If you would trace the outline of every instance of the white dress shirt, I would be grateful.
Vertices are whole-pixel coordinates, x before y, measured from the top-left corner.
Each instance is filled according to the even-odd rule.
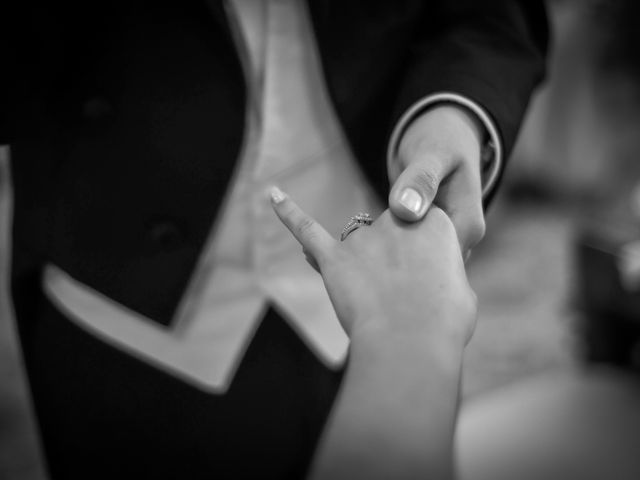
[[[337,235],[350,216],[360,211],[367,211],[376,217],[382,209],[354,159],[328,96],[306,2],[298,0],[230,0],[225,4],[249,88],[244,144],[226,197],[171,327],[164,327],[99,294],[53,265],[46,266],[43,282],[45,292],[70,320],[111,344],[167,372],[208,391],[220,394],[226,390],[267,308],[274,307],[322,362],[330,368],[339,368],[347,357],[348,340],[335,315],[319,275],[308,266],[298,244],[273,213],[266,190],[276,184],[289,193],[326,228]],[[490,117],[473,102],[454,94],[446,92],[423,99],[406,113],[395,129],[389,151],[390,168],[393,168],[394,146],[410,121],[426,107],[437,102],[451,101],[467,106],[484,123],[497,150],[491,169],[494,173],[485,184],[485,192],[490,189],[500,166],[500,142]]]

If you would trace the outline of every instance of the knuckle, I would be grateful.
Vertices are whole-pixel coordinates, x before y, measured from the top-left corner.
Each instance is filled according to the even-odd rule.
[[[413,179],[416,185],[420,189],[424,192],[433,197],[437,191],[440,182],[439,178],[437,174],[427,167],[421,167],[416,169],[415,174]]]
[[[485,221],[483,217],[474,217],[470,219],[467,234],[467,240],[470,247],[475,245],[483,239],[486,232],[486,225]]]
[[[371,227],[377,230],[382,229],[389,229],[398,222],[398,217],[392,213],[391,209],[387,209],[372,223]]]
[[[476,315],[478,311],[479,305],[477,294],[470,285],[466,277],[462,272],[456,279],[457,280],[451,283],[453,304],[460,314],[472,316]],[[459,270],[464,273],[464,266]]]
[[[478,298],[476,294],[472,288],[468,284],[464,290],[464,295],[461,296],[459,305],[462,311],[468,316],[473,317],[477,315],[478,309]]]
[[[296,227],[296,230],[300,237],[305,238],[309,238],[313,237],[315,229],[315,221],[309,217],[305,217],[300,220]]]
[[[430,220],[434,223],[435,227],[440,231],[448,232],[455,231],[453,224],[450,218],[445,211],[438,207],[433,205],[429,212],[429,216]]]

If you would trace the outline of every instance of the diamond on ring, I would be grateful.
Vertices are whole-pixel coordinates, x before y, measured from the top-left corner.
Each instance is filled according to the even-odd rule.
[[[361,212],[351,217],[343,229],[340,237],[341,241],[344,241],[348,235],[362,226],[367,226],[371,225],[373,221],[372,217],[367,212]]]

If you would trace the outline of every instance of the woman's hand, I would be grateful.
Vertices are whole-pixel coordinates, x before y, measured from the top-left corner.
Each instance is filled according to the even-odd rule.
[[[453,224],[442,210],[432,205],[422,222],[406,223],[398,219],[387,210],[370,226],[364,226],[353,232],[342,243],[335,239],[288,196],[274,187],[271,193],[272,204],[278,216],[301,244],[311,263],[315,265],[322,275],[331,300],[342,325],[350,336],[390,335],[421,338],[426,335],[432,338],[441,335],[467,343],[475,327],[476,310],[475,296],[467,282],[459,244]]]
[[[463,349],[474,328],[476,312],[475,296],[467,283],[459,244],[453,224],[442,210],[431,205],[423,220],[407,224],[386,210],[371,226],[364,226],[354,231],[342,242],[338,242],[321,226],[304,212],[286,195],[274,187],[271,193],[272,203],[277,214],[301,244],[311,263],[320,271],[337,314],[351,340],[349,360],[340,391],[316,452],[310,472],[311,479],[388,478],[452,478],[453,452],[453,435],[457,410]]]

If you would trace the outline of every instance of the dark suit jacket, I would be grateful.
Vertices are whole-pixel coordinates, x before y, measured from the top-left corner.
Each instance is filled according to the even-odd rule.
[[[186,422],[198,431],[205,411],[213,409],[206,399],[193,400],[202,407],[192,408],[186,399],[199,395],[169,379],[148,380],[156,374],[74,330],[53,313],[39,291],[39,276],[43,262],[53,262],[92,288],[162,324],[168,325],[193,269],[226,188],[242,141],[245,101],[245,83],[221,2],[215,2],[212,10],[202,0],[117,0],[105,2],[31,0],[1,7],[3,73],[0,82],[0,143],[11,143],[14,207],[12,290],[26,363],[52,470],[70,478],[75,471],[69,452],[87,445],[77,440],[94,427],[96,434],[95,462],[107,443],[121,455],[132,448],[139,464],[169,474],[166,451],[174,441],[178,451],[189,431],[175,427],[183,405],[194,414]],[[364,172],[383,196],[387,190],[385,150],[393,124],[412,103],[433,92],[452,91],[468,96],[486,108],[497,122],[507,154],[511,148],[530,95],[543,74],[548,31],[542,2],[527,1],[313,0],[309,4],[329,93],[343,127]],[[325,398],[317,408],[297,399],[289,409],[291,420],[284,430],[298,433],[281,444],[296,445],[296,438],[308,437],[302,453],[288,456],[303,459],[296,469],[290,459],[274,460],[273,475],[302,471],[340,379],[327,373],[329,380],[310,381],[319,389],[305,395]],[[223,457],[204,448],[212,439],[205,434],[196,437],[185,458],[194,476]],[[281,379],[287,398],[304,395],[288,386],[311,374],[301,366],[294,379]],[[304,435],[292,426],[313,407],[317,410]],[[140,419],[130,436],[117,434],[123,419]],[[269,443],[274,424],[255,426],[256,437]],[[177,417],[171,417],[157,402],[168,402]],[[131,399],[122,392],[144,385]],[[274,414],[271,409],[254,418],[256,422]],[[278,345],[276,337],[266,337],[265,344]],[[148,452],[156,448],[161,458],[154,460]],[[164,431],[150,430],[150,424],[163,425]],[[103,375],[99,383],[91,372]]]

